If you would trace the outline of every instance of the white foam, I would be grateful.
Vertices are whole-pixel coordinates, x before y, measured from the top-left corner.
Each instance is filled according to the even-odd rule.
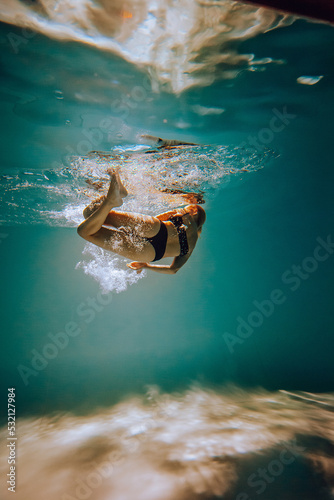
[[[107,251],[90,243],[87,243],[83,251],[84,259],[77,264],[76,269],[83,269],[84,273],[91,277],[98,282],[103,293],[113,292],[118,293],[125,291],[129,285],[133,285],[146,275],[146,271],[137,274],[137,272],[128,268],[126,264],[129,260]]]
[[[76,227],[83,219],[82,211],[93,199],[107,192],[110,179],[107,170],[111,167],[120,169],[121,176],[129,192],[129,196],[125,199],[121,210],[153,215],[189,203],[186,193],[202,192],[206,200],[210,200],[224,183],[228,182],[232,175],[237,175],[241,172],[254,171],[264,167],[275,154],[268,149],[260,152],[241,147],[230,148],[219,146],[185,146],[164,150],[149,149],[142,145],[130,145],[116,148],[105,155],[91,154],[85,157],[73,156],[70,166],[61,169],[31,172],[18,172],[11,176],[4,174],[1,179],[4,188],[1,192],[1,201],[4,207],[4,217],[7,224],[46,224],[63,227]],[[118,293],[145,276],[145,272],[138,274],[125,266],[128,260],[88,244],[84,251],[84,258],[77,267],[99,282],[102,290],[106,292],[114,291]],[[13,204],[13,196],[20,197],[20,204]]]

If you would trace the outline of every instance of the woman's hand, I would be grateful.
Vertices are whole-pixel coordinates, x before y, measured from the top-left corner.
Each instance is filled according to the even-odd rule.
[[[144,268],[147,268],[147,263],[145,262],[132,262],[129,264],[127,264],[128,267],[132,269],[137,271],[137,274],[141,273]]]

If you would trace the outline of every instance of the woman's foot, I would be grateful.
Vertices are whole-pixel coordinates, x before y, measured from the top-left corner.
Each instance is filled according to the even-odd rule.
[[[122,205],[123,203],[121,192],[121,187],[116,173],[114,172],[109,172],[110,174],[111,179],[109,189],[106,197],[112,207],[118,207]]]
[[[107,170],[107,171],[111,177],[115,175],[118,183],[120,196],[123,198],[127,196],[128,194],[128,193],[120,178],[119,172],[118,169],[113,169],[111,168]]]
[[[120,178],[118,173],[110,169],[108,172],[111,178],[111,181],[107,196],[104,195],[92,201],[83,211],[83,215],[85,219],[86,219],[98,209],[101,205],[107,198],[112,206],[115,207],[121,206],[123,203],[122,198],[126,197],[128,193]]]
[[[118,171],[115,172],[117,180],[119,185],[120,193],[121,197],[124,198],[128,195],[128,193],[120,178]]]

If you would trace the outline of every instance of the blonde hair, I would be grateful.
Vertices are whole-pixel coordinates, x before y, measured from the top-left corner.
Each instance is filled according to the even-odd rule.
[[[204,224],[206,220],[206,213],[204,209],[199,205],[197,205],[197,224],[199,229],[201,229]]]
[[[193,204],[192,205],[188,205],[184,210],[187,214],[188,213],[194,217],[196,221],[198,228],[198,230],[200,230],[204,224],[206,220],[206,214],[205,210],[199,205]]]

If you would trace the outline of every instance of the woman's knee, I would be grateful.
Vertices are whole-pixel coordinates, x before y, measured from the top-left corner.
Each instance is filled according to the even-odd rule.
[[[86,239],[87,235],[85,230],[82,226],[81,223],[77,228],[77,234],[81,237],[85,239]]]

